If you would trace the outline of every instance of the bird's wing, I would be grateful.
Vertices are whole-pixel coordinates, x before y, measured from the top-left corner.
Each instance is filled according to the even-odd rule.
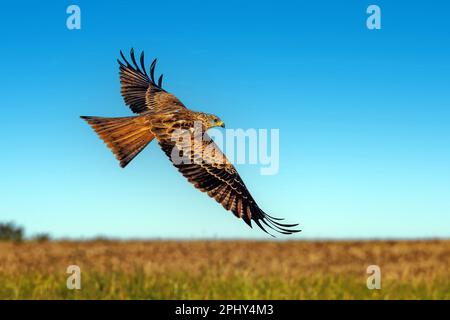
[[[139,114],[150,111],[160,112],[165,110],[174,111],[180,108],[185,108],[183,104],[173,95],[169,93],[162,88],[162,83],[163,75],[161,75],[156,83],[154,73],[156,62],[156,58],[150,66],[150,74],[148,74],[145,68],[144,52],[141,53],[138,65],[132,48],[130,52],[131,64],[125,57],[121,50],[120,53],[122,60],[118,59],[121,88],[121,94],[124,100],[125,104],[129,106],[132,111]]]
[[[279,222],[281,219],[270,216],[261,210],[249,192],[243,181],[234,167],[220,150],[216,144],[205,133],[203,139],[193,136],[191,142],[191,152],[187,152],[186,161],[179,163],[181,161],[174,161],[173,156],[175,154],[180,155],[183,148],[168,142],[167,140],[159,142],[163,150],[169,157],[176,168],[199,190],[206,193],[217,201],[227,210],[231,210],[238,218],[241,218],[252,228],[251,220],[253,220],[261,229],[267,233],[272,234],[266,230],[265,226],[283,234],[290,234],[301,230],[291,229],[298,224],[285,224]]]

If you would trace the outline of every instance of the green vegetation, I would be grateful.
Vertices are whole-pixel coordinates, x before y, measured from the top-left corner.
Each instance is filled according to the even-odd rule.
[[[107,241],[75,242],[51,242],[0,243],[0,299],[450,299],[450,241],[411,241],[321,242],[290,241],[286,242],[254,241],[170,241],[126,242]],[[366,267],[372,264],[380,265],[382,275],[382,290],[369,290],[366,286]],[[74,264],[81,267],[81,290],[70,290],[66,289],[67,267]]]
[[[22,227],[19,227],[10,222],[11,223],[0,223],[0,241],[8,241],[19,242],[23,241],[24,235],[24,231]]]

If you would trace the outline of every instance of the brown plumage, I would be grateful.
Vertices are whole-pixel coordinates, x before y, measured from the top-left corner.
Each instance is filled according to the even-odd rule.
[[[227,210],[231,210],[237,217],[242,219],[251,227],[252,220],[264,231],[268,234],[267,227],[283,234],[289,234],[300,231],[292,228],[298,225],[279,223],[281,219],[272,217],[261,210],[251,195],[235,168],[212,140],[206,134],[200,135],[194,134],[196,125],[200,123],[202,132],[216,126],[225,126],[217,116],[187,109],[182,102],[162,88],[162,74],[156,82],[154,76],[156,59],[151,63],[149,75],[145,68],[144,53],[137,62],[132,48],[130,54],[131,64],[120,51],[122,61],[118,60],[120,72],[121,93],[125,102],[137,116],[132,117],[110,118],[82,116],[91,126],[112,151],[123,168],[155,138],[163,150],[181,174],[199,190],[206,193],[218,202]],[[174,161],[174,154],[185,156],[184,161]],[[183,140],[182,132],[192,133]]]

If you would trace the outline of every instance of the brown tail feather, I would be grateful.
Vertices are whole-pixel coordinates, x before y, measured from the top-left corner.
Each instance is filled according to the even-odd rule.
[[[116,157],[120,162],[120,166],[123,168],[149,144],[154,137],[150,130],[148,120],[145,116],[127,117],[113,118],[97,117],[81,116],[95,131],[99,136],[107,145],[112,151]]]

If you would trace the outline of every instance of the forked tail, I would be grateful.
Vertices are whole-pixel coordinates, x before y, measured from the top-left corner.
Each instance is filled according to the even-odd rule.
[[[127,117],[111,118],[99,117],[81,116],[95,131],[111,150],[119,161],[122,168],[124,167],[135,157],[153,140],[154,136],[151,132],[148,119],[144,116]]]

